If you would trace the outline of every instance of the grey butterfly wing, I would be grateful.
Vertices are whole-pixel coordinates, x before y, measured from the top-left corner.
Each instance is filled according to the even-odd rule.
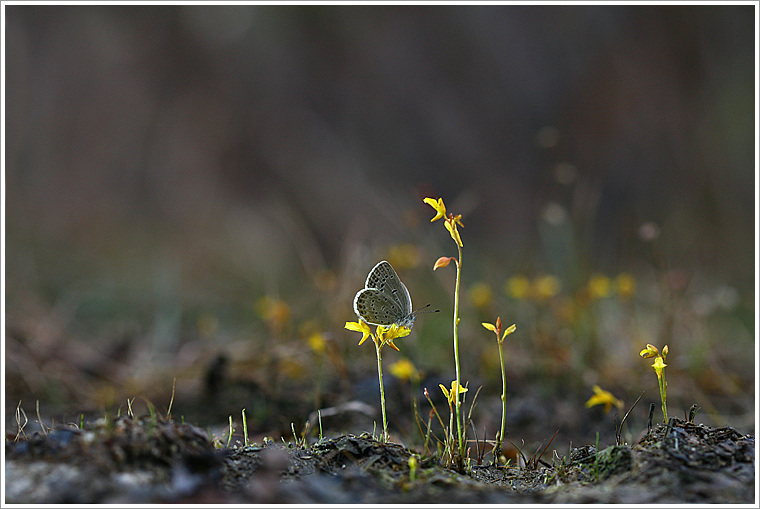
[[[383,291],[375,288],[366,288],[357,292],[354,301],[354,311],[359,317],[369,324],[387,326],[399,322],[404,315],[403,311],[398,302]]]
[[[365,284],[365,288],[372,288],[380,290],[383,294],[389,297],[397,303],[398,307],[402,312],[398,318],[402,318],[412,313],[412,306],[410,293],[388,261],[381,261],[370,271]]]

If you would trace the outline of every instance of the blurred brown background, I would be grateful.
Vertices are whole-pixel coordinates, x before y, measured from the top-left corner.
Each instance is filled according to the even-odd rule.
[[[476,425],[498,426],[500,379],[496,342],[479,322],[501,319],[519,326],[506,343],[511,436],[541,440],[550,436],[531,427],[560,428],[573,441],[573,428],[611,433],[612,416],[584,405],[596,383],[630,404],[647,391],[629,422],[634,434],[645,424],[649,402],[659,402],[655,373],[637,353],[648,343],[670,345],[667,373],[672,416],[698,402],[705,422],[754,429],[754,361],[755,40],[753,6],[6,6],[6,328],[5,332],[6,430],[16,434],[15,410],[20,400],[31,421],[37,399],[47,425],[126,407],[126,398],[148,399],[163,413],[178,379],[173,413],[195,422],[222,423],[246,407],[258,433],[288,431],[316,409],[358,399],[377,407],[375,354],[342,325],[353,318],[352,298],[377,260],[390,259],[411,291],[416,307],[429,303],[443,312],[423,317],[385,364],[411,359],[430,391],[454,376],[450,335],[454,269],[430,270],[436,258],[457,252],[423,196],[443,197],[450,211],[463,214],[463,373],[473,387],[484,385]],[[419,395],[421,387],[388,374],[389,391]],[[404,404],[390,420],[400,428],[411,407]]]

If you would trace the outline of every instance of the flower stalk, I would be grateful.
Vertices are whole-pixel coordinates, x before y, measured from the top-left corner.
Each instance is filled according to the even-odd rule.
[[[502,320],[497,316],[496,324],[482,323],[483,327],[495,333],[498,345],[499,354],[502,378],[502,392],[501,396],[502,406],[502,417],[500,430],[496,438],[497,442],[494,453],[494,457],[498,457],[502,449],[504,439],[504,435],[506,414],[506,400],[507,382],[503,351],[503,343],[505,338],[516,330],[516,326],[514,323],[502,332]]]
[[[431,222],[444,218],[444,225],[457,247],[459,257],[441,257],[435,262],[433,270],[447,266],[453,260],[456,264],[457,269],[455,287],[453,317],[453,347],[454,351],[456,380],[457,386],[461,388],[461,375],[460,371],[458,331],[459,320],[459,298],[462,262],[462,241],[457,226],[464,226],[461,220],[461,214],[455,216],[447,212],[442,198],[435,199],[427,197],[422,201],[434,208],[436,214],[431,220]],[[459,457],[464,459],[466,443],[464,426],[460,409],[461,405],[458,391],[454,391],[452,400],[455,410],[457,425],[457,438]]]
[[[358,344],[360,345],[367,339],[371,337],[376,348],[380,397],[383,425],[383,433],[380,441],[384,443],[389,439],[387,418],[386,414],[382,364],[382,348],[387,345],[399,352],[399,348],[393,343],[394,339],[404,337],[409,335],[411,331],[410,327],[399,326],[395,324],[387,327],[378,325],[374,334],[369,326],[365,321],[361,319],[357,322],[346,322],[345,327],[346,329],[362,333],[362,337]]]
[[[666,393],[667,383],[664,377],[664,369],[667,365],[665,363],[665,359],[669,351],[668,345],[663,346],[662,353],[653,345],[647,344],[645,349],[640,352],[640,356],[644,358],[656,358],[652,366],[656,373],[658,378],[658,384],[661,400],[664,422],[668,422],[666,399]]]

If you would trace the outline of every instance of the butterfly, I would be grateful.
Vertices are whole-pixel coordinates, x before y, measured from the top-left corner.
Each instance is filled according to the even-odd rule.
[[[354,311],[359,318],[372,325],[387,326],[395,324],[400,327],[412,327],[417,316],[422,310],[413,311],[410,293],[388,261],[380,261],[369,273],[365,284],[365,288],[356,293],[353,303]]]

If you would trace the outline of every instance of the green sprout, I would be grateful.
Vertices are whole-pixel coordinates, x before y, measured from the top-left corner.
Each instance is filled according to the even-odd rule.
[[[500,430],[496,438],[497,441],[494,453],[494,458],[498,458],[502,449],[504,439],[504,435],[506,412],[506,402],[507,380],[506,376],[503,352],[503,342],[505,338],[516,330],[516,324],[513,324],[502,332],[502,323],[500,317],[497,317],[496,324],[482,323],[483,327],[495,333],[499,349],[499,353],[503,385],[501,397],[502,403],[502,417]]]
[[[378,326],[374,334],[369,326],[365,321],[360,319],[358,322],[346,322],[345,327],[347,329],[362,333],[362,337],[358,344],[361,345],[366,339],[371,337],[375,345],[376,349],[381,405],[383,424],[383,431],[381,442],[385,443],[389,439],[386,412],[382,365],[382,348],[387,345],[399,352],[398,348],[393,342],[394,339],[404,337],[410,334],[411,330],[409,327],[404,327],[394,324],[390,326]]]
[[[645,349],[640,352],[640,356],[644,358],[656,358],[652,366],[656,373],[658,378],[658,382],[660,393],[664,422],[668,421],[666,401],[666,391],[667,383],[664,377],[664,368],[666,367],[665,360],[669,350],[667,345],[664,346],[660,355],[658,348],[650,344],[647,344]]]
[[[468,388],[460,386],[457,380],[451,381],[451,389],[446,388],[443,384],[438,384],[447,400],[449,406],[450,414],[449,412],[450,417],[448,429],[449,430],[446,442],[447,445],[454,442],[452,435],[453,431],[453,421],[455,413],[454,407],[459,401],[459,394],[467,392]],[[449,453],[453,460],[453,449],[446,447]],[[457,414],[457,421],[458,419],[458,412]]]
[[[436,213],[431,222],[444,218],[444,225],[457,246],[458,258],[452,257],[441,257],[435,262],[433,270],[448,266],[453,259],[457,268],[454,299],[453,324],[453,342],[455,362],[456,382],[458,387],[461,387],[461,378],[460,373],[458,332],[459,318],[459,296],[462,261],[462,242],[457,226],[464,226],[461,220],[461,215],[447,214],[442,198],[435,199],[427,197],[422,201],[435,209]],[[454,402],[457,424],[457,439],[459,450],[459,457],[464,459],[466,442],[464,435],[462,420],[460,416],[460,406],[459,391],[454,391]]]

